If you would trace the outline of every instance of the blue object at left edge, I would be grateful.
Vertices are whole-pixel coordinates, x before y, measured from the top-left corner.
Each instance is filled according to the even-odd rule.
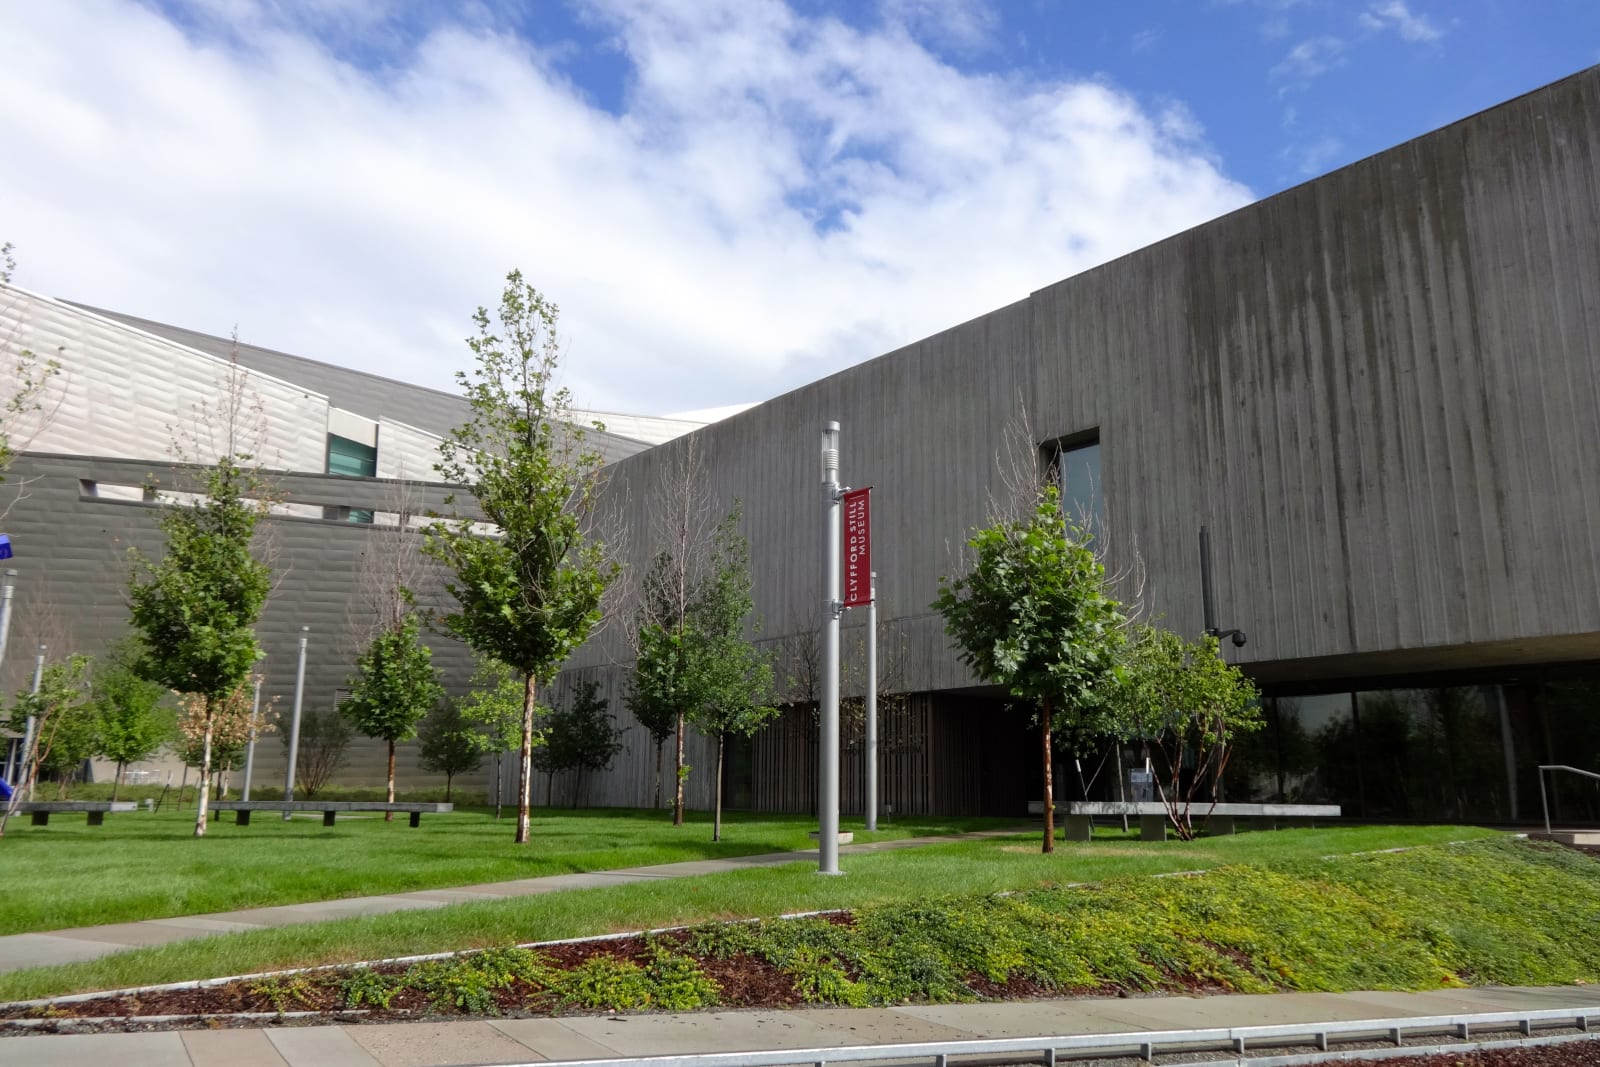
[[[4,534],[0,534],[0,559],[7,559],[12,558],[13,554],[11,542],[9,536]]]

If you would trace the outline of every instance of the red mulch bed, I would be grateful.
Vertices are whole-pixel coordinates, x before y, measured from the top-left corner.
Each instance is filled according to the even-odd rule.
[[[1387,1067],[1596,1067],[1600,1062],[1600,1041],[1579,1041],[1557,1045],[1488,1050],[1469,1053],[1454,1053],[1376,1060],[1360,1060],[1353,1063]]]

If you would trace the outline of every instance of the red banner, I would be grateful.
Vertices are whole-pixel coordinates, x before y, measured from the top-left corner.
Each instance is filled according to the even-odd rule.
[[[843,500],[844,607],[848,608],[868,605],[872,600],[871,585],[872,560],[871,556],[870,487],[845,493]]]

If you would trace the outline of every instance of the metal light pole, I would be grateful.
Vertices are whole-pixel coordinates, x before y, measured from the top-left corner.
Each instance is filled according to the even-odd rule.
[[[299,646],[297,670],[293,701],[284,797],[284,801],[292,801],[294,787],[302,706],[303,688],[309,627],[302,625]],[[289,821],[292,813],[285,809],[283,817],[285,821]]]
[[[819,774],[819,874],[838,875],[839,790],[839,686],[841,598],[842,490],[839,481],[839,422],[831,421],[824,426],[821,444],[826,523],[823,672]]]
[[[6,647],[13,604],[14,584],[18,572],[13,569],[5,569],[3,577],[3,585],[0,585],[0,662],[2,664]],[[3,774],[7,782],[13,782],[19,777],[13,769],[14,765],[9,750]]]
[[[250,797],[253,769],[253,760],[257,737],[258,718],[262,679],[258,673],[254,683],[254,693],[252,709],[250,735],[248,743],[242,790],[242,800],[248,802]]]
[[[877,640],[876,571],[871,573],[870,600],[867,607],[865,726],[866,765],[865,770],[866,798],[865,828],[868,833],[877,830],[878,795],[877,652]]]
[[[34,783],[31,777],[28,762],[32,757],[32,752],[36,739],[37,717],[31,713],[26,719],[22,756],[24,762],[21,768],[21,777],[25,779],[27,784],[27,799],[33,800]],[[48,647],[41,644],[37,655],[31,690],[32,694],[36,696],[41,688],[43,671]]]

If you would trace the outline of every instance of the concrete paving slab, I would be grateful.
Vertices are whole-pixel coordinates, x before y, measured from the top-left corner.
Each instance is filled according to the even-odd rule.
[[[27,1036],[0,1039],[0,1067],[81,1067],[85,1064],[113,1063],[118,1067],[193,1067],[178,1033],[162,1033]]]
[[[246,1029],[184,1031],[180,1036],[193,1067],[287,1067],[287,1061],[281,1056],[263,1031]]]
[[[1569,1007],[1588,1007],[1600,1005],[1600,988],[1591,984],[1554,987],[1480,987],[1450,991],[1452,995],[1481,1006],[1472,1010],[1482,1011],[1536,1009],[1555,1009]]]
[[[266,1031],[268,1037],[275,1048],[291,1067],[383,1067],[370,1054],[351,1038],[342,1026],[314,1026],[310,1027],[288,1027]]]
[[[493,883],[485,883],[467,887],[456,887],[456,891],[474,893],[483,898],[494,898],[532,895],[569,889],[595,888],[614,885],[627,880],[626,872],[590,872],[577,874],[561,875]]]
[[[886,1009],[821,1008],[817,1009],[795,1009],[789,1014],[849,1035],[848,1044],[877,1044],[970,1039],[973,1035],[969,1032],[946,1025]]]
[[[120,947],[154,945],[205,935],[195,931],[169,925],[140,922],[131,922],[53,931],[50,936],[72,938],[78,940],[103,943]]]
[[[948,1005],[915,1005],[891,1008],[887,1010],[965,1032],[968,1036],[1000,1038],[1066,1034],[1114,1033],[1154,1028],[1140,1026],[1128,1019],[1109,1016],[1099,1006],[1108,1001],[1096,999],[1089,1001],[1027,1001]]]
[[[403,911],[435,908],[444,906],[443,902],[396,895],[351,898],[209,914],[205,918],[255,927],[274,927],[337,920],[360,916],[386,914]]]
[[[562,1021],[579,1034],[626,1055],[748,1051],[848,1045],[854,1040],[847,1032],[803,1018],[794,1012],[760,1010],[741,1012],[712,1012],[684,1015],[604,1016],[572,1017]]]
[[[1379,991],[1349,993],[1339,995],[1351,1001],[1369,1005],[1377,1015],[1389,1017],[1462,1014],[1501,1009],[1505,1006],[1499,998],[1486,998],[1471,996],[1472,990],[1447,989],[1404,994],[1397,998],[1394,993]],[[1600,992],[1590,994],[1595,1003],[1600,1003]]]
[[[199,936],[215,933],[228,933],[254,929],[258,928],[256,924],[223,920],[207,916],[185,916],[178,917],[144,920],[138,925],[148,925],[162,927],[171,927],[194,932],[191,936]]]
[[[345,1032],[385,1067],[428,1067],[446,1063],[459,1066],[513,1063],[531,1058],[525,1045],[510,1038],[486,1022],[419,1022],[395,1025],[348,1027]]]
[[[530,1054],[524,1054],[525,1059],[541,1058],[549,1060],[616,1057],[618,1050],[581,1035],[557,1019],[515,1019],[511,1020],[491,1020],[490,1025],[527,1048]]]
[[[1371,1004],[1350,1000],[1338,994],[1314,993],[1293,994],[1223,995],[1208,997],[1139,997],[1104,1001],[1098,1011],[1104,1018],[1126,1020],[1132,1028],[1161,1030],[1217,1027],[1260,1026],[1382,1018],[1387,1013]]]
[[[123,946],[46,934],[18,934],[0,937],[0,972],[5,972],[96,959],[120,950]]]

